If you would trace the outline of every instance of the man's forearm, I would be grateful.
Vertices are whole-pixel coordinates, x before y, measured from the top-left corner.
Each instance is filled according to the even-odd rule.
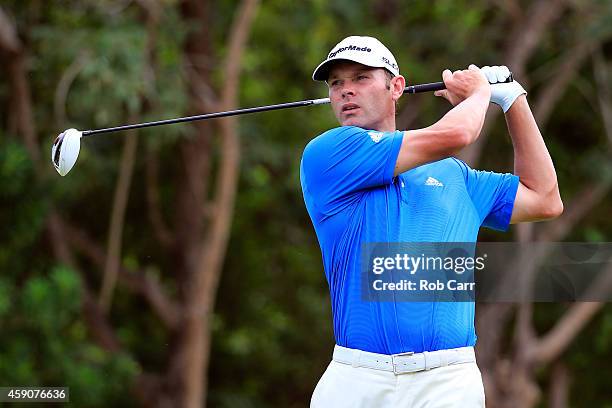
[[[483,75],[476,66],[470,66],[468,70],[452,73],[448,70],[443,71],[443,78],[447,89],[440,91],[436,91],[436,96],[442,96],[455,106],[437,122],[425,128],[405,131],[396,162],[394,173],[396,175],[421,165],[446,158],[454,155],[477,138],[481,131],[489,104],[491,92],[490,86]]]
[[[558,198],[559,195],[556,172],[551,158],[525,96],[521,94],[505,114],[508,129],[514,146],[514,174],[520,177],[521,183],[544,197]]]
[[[465,132],[466,138],[465,144],[472,144],[479,136],[483,126],[487,110],[489,106],[490,94],[484,90],[476,92],[458,104],[439,120],[434,126],[449,129],[460,129]]]

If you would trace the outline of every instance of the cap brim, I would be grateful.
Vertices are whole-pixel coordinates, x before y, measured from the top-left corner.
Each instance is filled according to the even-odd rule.
[[[384,63],[376,64],[374,65],[368,62],[362,60],[349,58],[343,57],[345,58],[334,58],[326,60],[319,64],[312,74],[312,79],[316,81],[327,81],[329,75],[329,71],[332,63],[339,61],[346,61],[355,62],[369,67],[376,68],[381,68],[385,69],[390,72],[394,76],[398,75],[387,68]]]
[[[326,81],[329,75],[329,69],[332,62],[340,60],[338,59],[333,59],[331,60],[326,60],[319,64],[315,70],[314,71],[312,77],[313,80],[318,81]]]

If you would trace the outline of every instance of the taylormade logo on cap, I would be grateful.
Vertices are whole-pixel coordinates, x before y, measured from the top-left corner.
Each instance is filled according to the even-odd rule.
[[[365,46],[360,48],[360,47],[354,45],[350,45],[337,49],[338,50],[332,52],[328,55],[328,59],[334,58],[336,55],[344,51],[354,51],[371,52],[371,49]]]
[[[332,61],[341,60],[346,60],[356,62],[370,67],[386,69],[395,76],[399,75],[399,67],[394,56],[380,41],[373,37],[357,36],[351,36],[344,39],[335,46],[328,55],[326,60],[321,63],[315,70],[312,76],[313,80],[326,81],[328,77],[330,65]]]

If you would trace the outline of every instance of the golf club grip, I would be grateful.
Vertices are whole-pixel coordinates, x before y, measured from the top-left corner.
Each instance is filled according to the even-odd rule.
[[[436,82],[432,83],[429,83],[410,86],[405,87],[404,92],[410,94],[428,92],[436,91],[446,89],[444,82]],[[510,74],[506,80],[502,83],[508,83],[513,81],[513,76],[511,71]]]

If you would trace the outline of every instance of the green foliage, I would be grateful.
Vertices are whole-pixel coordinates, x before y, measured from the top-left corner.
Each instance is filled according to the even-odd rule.
[[[45,186],[35,184],[32,163],[24,146],[13,139],[0,134],[0,182],[3,187],[0,203],[3,209],[0,213],[0,223],[3,227],[0,231],[0,271],[14,271],[25,270],[32,260],[25,257],[19,257],[14,255],[26,253],[39,238],[43,230],[48,202],[45,198]]]
[[[70,386],[70,401],[80,406],[101,406],[125,401],[131,384],[139,369],[132,357],[124,353],[111,354],[94,345],[89,337],[81,315],[82,302],[81,279],[75,272],[64,267],[54,267],[49,274],[35,274],[20,285],[4,277],[0,281],[0,326],[4,335],[0,340],[0,374],[3,384],[18,386]]]

